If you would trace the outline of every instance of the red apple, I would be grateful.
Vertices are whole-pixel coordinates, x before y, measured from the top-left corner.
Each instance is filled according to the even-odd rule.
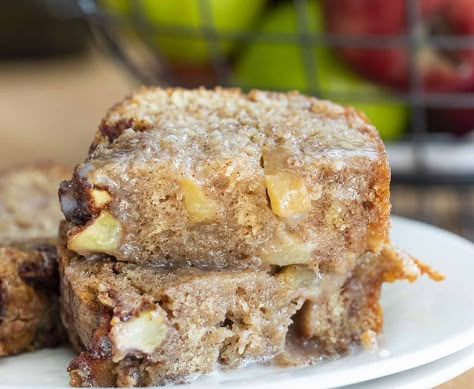
[[[427,43],[417,50],[417,61],[423,87],[426,92],[442,92],[466,90],[474,86],[474,47],[455,50],[435,47],[426,39],[435,35],[466,36],[474,36],[474,0],[411,0],[416,2],[419,16],[415,26],[415,32]],[[400,36],[409,32],[406,4],[406,0],[325,0],[326,23],[329,32],[353,37],[388,36]],[[371,79],[393,87],[405,90],[409,87],[409,50],[405,45],[383,48],[341,47],[338,52],[359,72]]]
[[[474,108],[445,108],[447,109],[431,110],[429,113],[429,121],[428,121],[430,130],[438,132],[449,132],[461,136],[466,134],[474,130]]]
[[[170,63],[170,69],[175,80],[179,85],[188,88],[196,88],[202,86],[208,87],[209,88],[215,86],[218,81],[218,76],[214,68],[211,64],[195,65]]]
[[[474,131],[474,104],[473,106],[446,108],[435,108],[428,110],[428,127],[430,131],[437,132],[448,132],[460,136],[462,136]],[[474,94],[474,87],[469,93]]]

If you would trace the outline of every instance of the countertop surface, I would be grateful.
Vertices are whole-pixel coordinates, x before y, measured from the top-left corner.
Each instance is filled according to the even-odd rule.
[[[96,53],[84,57],[59,60],[40,60],[29,62],[12,62],[0,63],[0,168],[4,169],[33,161],[55,161],[72,166],[84,158],[97,127],[106,110],[138,86],[118,65]]]
[[[59,162],[71,167],[84,158],[95,131],[105,111],[139,85],[117,64],[99,53],[92,52],[88,55],[80,58],[45,61],[0,63],[0,170],[35,162]],[[474,387],[474,368],[462,375],[438,387],[438,389],[466,389]]]

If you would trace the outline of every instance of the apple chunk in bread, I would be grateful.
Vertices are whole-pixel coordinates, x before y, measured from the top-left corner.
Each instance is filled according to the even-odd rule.
[[[301,177],[290,172],[281,172],[276,174],[266,176],[266,184],[268,196],[269,196],[272,210],[275,214],[281,217],[287,217],[307,211],[311,206],[311,201],[307,190]]]
[[[102,253],[113,253],[113,251],[119,247],[120,242],[120,238],[122,234],[122,227],[119,221],[113,217],[108,211],[102,211],[99,216],[84,227],[79,227],[80,231],[77,232],[73,230],[68,242],[68,248],[79,253],[91,253],[95,252]]]
[[[215,203],[207,196],[201,186],[189,178],[185,178],[180,181],[181,189],[183,193],[183,199],[185,207],[188,212],[191,223],[208,222],[213,221],[216,217],[217,208]]]

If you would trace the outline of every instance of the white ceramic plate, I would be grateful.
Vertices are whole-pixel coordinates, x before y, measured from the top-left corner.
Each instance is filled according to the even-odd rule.
[[[409,389],[432,388],[446,382],[451,379],[474,367],[474,345],[433,362],[421,366],[388,376],[347,386],[339,389]]]
[[[233,387],[251,386],[265,388],[295,385],[299,388],[326,388],[353,384],[386,376],[423,365],[447,356],[474,344],[474,245],[463,239],[434,227],[405,219],[393,217],[392,238],[395,243],[446,275],[447,279],[440,284],[424,278],[413,284],[401,282],[384,286],[382,301],[385,313],[384,334],[380,337],[378,350],[370,352],[358,352],[335,361],[305,368],[282,369],[253,366],[243,369],[200,378],[186,388],[207,388],[216,386]],[[0,360],[0,388],[21,387],[66,387],[68,381],[65,369],[73,354],[67,349],[41,351]]]

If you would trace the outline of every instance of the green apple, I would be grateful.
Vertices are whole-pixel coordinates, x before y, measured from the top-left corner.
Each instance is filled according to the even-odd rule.
[[[352,72],[333,54],[332,50],[326,47],[310,49],[310,54],[317,65],[314,77],[321,97],[330,99],[346,105],[351,105],[364,112],[378,129],[382,137],[387,140],[394,139],[400,136],[406,127],[409,112],[407,106],[401,102],[390,101],[390,93],[383,88],[367,81]],[[245,88],[253,87],[264,89],[290,90],[295,89],[303,92],[308,91],[308,84],[303,57],[303,49],[298,42],[276,43],[257,39],[249,44],[236,65],[235,77],[234,83]],[[260,31],[264,33],[285,33],[294,34],[297,40],[298,25],[294,5],[290,2],[281,5],[268,14]],[[308,4],[305,14],[310,32],[317,33],[323,32],[322,4],[317,0]],[[375,95],[380,102],[375,101],[365,102],[346,96],[356,94],[362,97]]]
[[[128,15],[130,7],[129,5],[129,1],[127,0],[100,0],[98,3],[100,7],[102,7],[108,11],[110,11],[116,13],[117,15],[124,16]]]
[[[137,0],[136,9],[142,12],[143,17],[153,26],[176,29],[176,32],[162,33],[156,33],[153,40],[160,52],[172,62],[198,64],[208,63],[213,56],[211,45],[202,30],[203,26],[213,28],[217,36],[222,33],[247,32],[251,29],[265,5],[266,0],[209,0],[202,2],[198,0]],[[221,54],[226,55],[232,52],[238,41],[229,39],[218,38],[217,45]],[[203,17],[200,7],[200,3],[208,6],[210,13],[210,22]],[[188,35],[183,35],[178,32],[179,28],[186,31]]]

